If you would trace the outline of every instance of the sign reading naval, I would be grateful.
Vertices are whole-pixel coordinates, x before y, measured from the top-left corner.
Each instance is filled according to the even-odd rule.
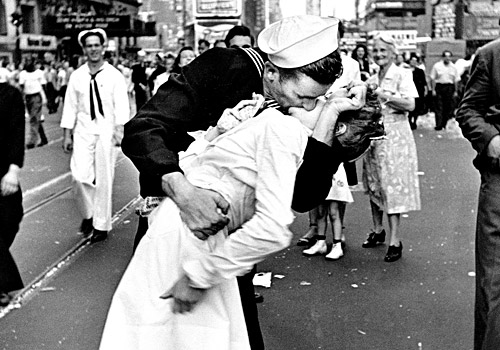
[[[241,16],[242,10],[242,0],[196,0],[195,13],[195,17],[237,17]]]

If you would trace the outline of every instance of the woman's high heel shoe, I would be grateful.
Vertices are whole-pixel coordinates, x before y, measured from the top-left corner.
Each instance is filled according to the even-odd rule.
[[[388,251],[384,259],[385,262],[393,262],[399,260],[402,256],[402,252],[403,246],[401,241],[399,245],[400,246],[395,246],[391,245],[389,246]]]
[[[385,242],[385,238],[386,234],[385,230],[383,230],[379,233],[377,233],[373,231],[369,234],[367,239],[362,245],[363,248],[371,248],[375,247],[379,244],[381,244]]]

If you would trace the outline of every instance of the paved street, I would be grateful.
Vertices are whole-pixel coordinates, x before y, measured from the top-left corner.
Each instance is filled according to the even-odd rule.
[[[469,144],[454,128],[438,133],[434,129],[430,118],[423,118],[414,134],[418,147],[422,208],[421,212],[412,212],[402,218],[403,259],[390,264],[383,261],[387,245],[368,250],[360,247],[372,225],[368,200],[359,186],[354,194],[355,202],[348,206],[345,220],[347,243],[345,256],[336,262],[330,262],[321,257],[305,258],[294,242],[307,230],[307,215],[299,213],[292,227],[295,237],[290,247],[257,266],[260,272],[273,272],[271,288],[256,287],[266,300],[258,306],[267,349],[276,350],[344,349],[353,350],[472,350],[474,281],[474,229],[479,176],[471,164],[474,153]],[[26,285],[18,302],[0,311],[0,349],[30,350],[37,349],[98,350],[99,339],[113,291],[130,258],[137,220],[133,210],[138,192],[137,173],[128,159],[119,154],[114,189],[115,226],[107,241],[90,245],[75,233],[81,220],[76,210],[69,187],[69,156],[64,154],[59,141],[27,152],[23,176],[26,214],[12,250]],[[58,126],[58,115],[46,116],[45,126],[50,140],[58,140],[62,134]],[[331,233],[326,238],[331,242]]]

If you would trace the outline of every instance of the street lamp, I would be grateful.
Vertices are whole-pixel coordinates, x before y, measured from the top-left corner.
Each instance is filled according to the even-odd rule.
[[[20,45],[20,28],[18,28],[22,25],[23,19],[23,15],[21,11],[19,6],[17,6],[16,10],[11,15],[11,22],[16,28],[16,43],[14,55],[14,62],[20,62],[21,58]]]

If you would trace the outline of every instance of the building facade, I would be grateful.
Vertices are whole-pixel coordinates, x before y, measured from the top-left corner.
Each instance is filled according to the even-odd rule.
[[[135,38],[145,35],[156,35],[154,21],[145,21],[137,15],[141,4],[135,0],[23,0],[4,0],[0,9],[0,54],[11,62],[21,59],[25,56],[42,55],[45,51],[50,51],[60,57],[69,57],[82,52],[77,42],[77,35],[81,30],[93,28],[101,28],[106,30],[109,38],[110,50],[117,53],[135,47]],[[13,20],[14,12],[19,17],[19,23]]]

